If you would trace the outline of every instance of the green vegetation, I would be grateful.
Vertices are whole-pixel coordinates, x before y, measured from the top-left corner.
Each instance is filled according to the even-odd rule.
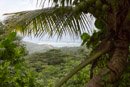
[[[36,0],[44,7],[44,4],[49,3],[52,7],[45,8],[35,10],[19,12],[10,14],[7,14],[11,16],[9,16],[5,24],[6,24],[7,29],[11,31],[11,30],[20,31],[25,34],[29,35],[33,34],[40,37],[44,35],[45,34],[52,36],[56,34],[60,37],[64,34],[67,35],[79,37],[81,36],[84,45],[92,50],[88,58],[84,59],[83,62],[82,62],[73,69],[64,77],[59,82],[56,80],[57,85],[55,86],[57,87],[61,87],[67,81],[74,75],[80,71],[86,66],[91,64],[90,69],[90,77],[91,77],[90,81],[87,81],[86,87],[129,87],[129,79],[126,77],[129,77],[129,71],[128,71],[130,63],[129,60],[130,32],[130,0],[40,0]],[[53,64],[53,65],[50,69],[51,72],[55,65],[56,64],[63,64],[59,62],[61,62],[65,63],[65,59],[61,59],[51,60],[52,59],[56,59],[52,57],[50,59],[43,60],[46,61],[48,65],[49,64]],[[91,20],[91,18],[95,18],[96,20],[94,24],[98,29],[99,27],[98,31],[94,31]],[[50,76],[51,80],[53,79]],[[83,34],[82,36],[82,32],[84,32]],[[49,60],[49,62],[47,62],[47,60]],[[93,35],[88,35],[91,34]]]
[[[8,34],[5,32],[4,27],[1,27],[0,29],[1,33],[0,48],[0,87],[34,87],[35,83],[35,75],[29,70],[31,69],[27,69],[26,65],[25,65],[23,56],[25,56],[27,54],[24,47],[20,42],[18,38],[17,40],[16,33],[17,32],[12,32]]]
[[[23,44],[21,44],[20,39],[16,36],[16,32],[12,32],[8,34],[4,31],[4,27],[1,27],[1,31],[0,50],[0,87],[54,87],[56,82],[67,73],[82,61],[87,58],[87,57],[90,52],[91,51],[87,50],[83,47],[69,47],[71,48],[66,47],[58,49],[53,49],[46,52],[40,53],[36,53],[29,55],[27,55],[27,52]],[[87,82],[89,79],[89,66],[88,66],[78,73],[68,82],[63,86],[66,87],[82,87],[86,81]]]
[[[72,48],[67,48],[53,49],[43,53],[36,53],[29,55],[25,57],[28,67],[34,70],[35,74],[37,74],[37,78],[36,79],[37,83],[37,87],[54,87],[56,82],[58,82],[61,77],[65,77],[63,76],[67,73],[87,57],[89,53],[90,52],[82,47],[70,47]],[[87,67],[78,73],[63,86],[64,87],[82,87],[86,81],[87,82],[89,79],[89,67]]]

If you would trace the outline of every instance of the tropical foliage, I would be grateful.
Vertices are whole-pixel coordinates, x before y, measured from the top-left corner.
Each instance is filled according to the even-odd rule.
[[[25,60],[29,68],[33,69],[33,73],[34,71],[37,76],[36,79],[37,84],[36,87],[54,87],[56,82],[68,72],[72,69],[82,61],[86,58],[87,54],[89,54],[89,50],[85,50],[84,48],[78,47],[72,47],[68,48],[64,47],[65,48],[53,49],[46,52],[36,53],[31,54],[26,56],[26,60]],[[85,82],[89,80],[89,66],[88,66],[82,70],[78,73],[63,86],[64,87],[81,87],[83,86]]]
[[[91,78],[89,82],[88,81],[86,87],[104,87],[102,86],[109,87],[117,87],[121,86],[120,80],[121,81],[124,79],[121,79],[128,76],[124,76],[123,71],[124,73],[127,69],[126,68],[129,64],[128,58],[129,48],[129,40],[130,34],[129,30],[130,22],[130,1],[128,0],[40,0],[36,0],[41,3],[44,7],[44,4],[48,1],[51,5],[51,7],[39,9],[40,10],[26,11],[9,14],[7,15],[10,15],[7,21],[6,22],[6,27],[10,30],[15,29],[15,30],[23,32],[25,34],[29,34],[33,33],[37,36],[41,36],[45,34],[46,32],[51,36],[57,34],[61,37],[63,33],[65,34],[70,33],[68,34],[73,35],[80,36],[83,31],[87,30],[87,32],[82,34],[83,44],[87,44],[87,47],[92,47],[93,50],[90,54],[90,56],[71,71],[57,84],[56,83],[56,87],[59,87],[63,85],[66,81],[83,68],[87,65],[91,63],[92,64],[91,71]],[[94,31],[94,32],[90,37],[87,33],[89,32],[91,33],[93,26],[92,28],[90,20],[91,21],[90,17],[91,15],[96,18],[95,25],[97,29],[100,29],[98,31]],[[98,68],[96,72],[95,70],[98,66],[98,62],[101,62],[101,59],[103,62],[102,67],[98,67]],[[129,86],[125,83],[126,87],[128,87]],[[86,15],[90,13],[89,17]]]
[[[27,54],[24,47],[20,42],[17,38],[16,40],[16,32],[12,32],[9,34],[6,33],[4,27],[3,23],[2,25],[1,23],[0,30],[1,31],[0,38],[1,38],[0,41],[0,87],[25,87],[25,86],[29,87],[33,87],[35,83],[35,79],[32,71],[31,73],[29,69],[28,70],[24,62],[24,60],[23,56],[25,56]]]

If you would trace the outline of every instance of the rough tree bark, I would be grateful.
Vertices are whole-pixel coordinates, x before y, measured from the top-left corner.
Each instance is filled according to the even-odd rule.
[[[113,55],[111,59],[108,64],[108,66],[111,72],[110,73],[110,82],[113,83],[117,82],[120,78],[120,77],[122,74],[124,69],[125,69],[127,62],[128,55],[129,45],[129,40],[127,32],[120,31],[117,36],[116,40],[114,41],[115,43],[115,50]]]
[[[114,40],[114,44],[115,48],[114,50],[113,48],[114,52],[111,59],[108,64],[109,69],[104,69],[100,72],[99,73],[99,74],[93,77],[86,86],[87,87],[104,87],[104,83],[102,79],[102,77],[106,74],[108,74],[109,78],[109,79],[110,80],[106,81],[110,83],[113,84],[113,87],[116,87],[114,86],[116,82],[117,83],[120,78],[120,77],[122,74],[124,69],[125,69],[127,62],[129,46],[129,41],[128,32],[124,31],[121,30],[117,35],[116,39],[115,37],[116,40]]]
[[[112,42],[114,45],[114,49],[110,49],[113,50],[114,50],[112,54],[112,58],[110,60],[108,64],[108,69],[102,70],[104,71],[99,72],[99,74],[95,76],[90,80],[86,86],[87,87],[103,87],[105,86],[104,82],[105,83],[102,79],[102,78],[106,73],[104,74],[103,72],[107,71],[107,75],[109,78],[107,81],[108,85],[110,83],[114,87],[118,87],[118,83],[117,85],[118,80],[120,80],[120,78],[126,66],[127,62],[129,46],[129,31],[130,30],[126,29],[126,25],[124,24],[127,24],[127,26],[130,26],[130,23],[129,21],[127,21],[126,22],[126,18],[128,14],[128,9],[130,8],[129,1],[130,0],[123,0],[119,1],[118,5],[117,5],[119,9],[120,10],[114,9],[114,10],[112,9],[109,13],[109,15],[107,19],[108,21],[107,20],[109,31],[109,32],[113,34],[112,37]],[[129,22],[128,24],[127,22],[128,22]]]

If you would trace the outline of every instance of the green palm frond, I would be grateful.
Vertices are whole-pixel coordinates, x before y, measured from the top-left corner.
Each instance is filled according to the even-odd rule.
[[[62,36],[64,34],[68,34],[72,36],[80,36],[82,32],[86,32],[86,31],[90,33],[92,32],[93,26],[91,26],[91,19],[84,13],[83,12],[81,8],[85,7],[83,2],[80,4],[76,7],[72,6],[60,7],[51,7],[39,9],[35,10],[19,12],[15,13],[5,14],[9,16],[8,17],[6,21],[6,24],[7,28],[12,29],[16,29],[14,30],[19,31],[23,33],[24,34],[30,35],[33,34],[36,36],[44,36],[42,35],[47,34],[51,36],[57,34],[58,36]]]

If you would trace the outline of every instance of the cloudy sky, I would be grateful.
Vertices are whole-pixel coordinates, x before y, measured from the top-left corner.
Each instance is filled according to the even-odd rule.
[[[0,0],[0,18],[2,18],[2,16],[4,13],[17,12],[18,11],[29,10],[38,8],[38,6],[36,6],[36,1],[38,0]]]

